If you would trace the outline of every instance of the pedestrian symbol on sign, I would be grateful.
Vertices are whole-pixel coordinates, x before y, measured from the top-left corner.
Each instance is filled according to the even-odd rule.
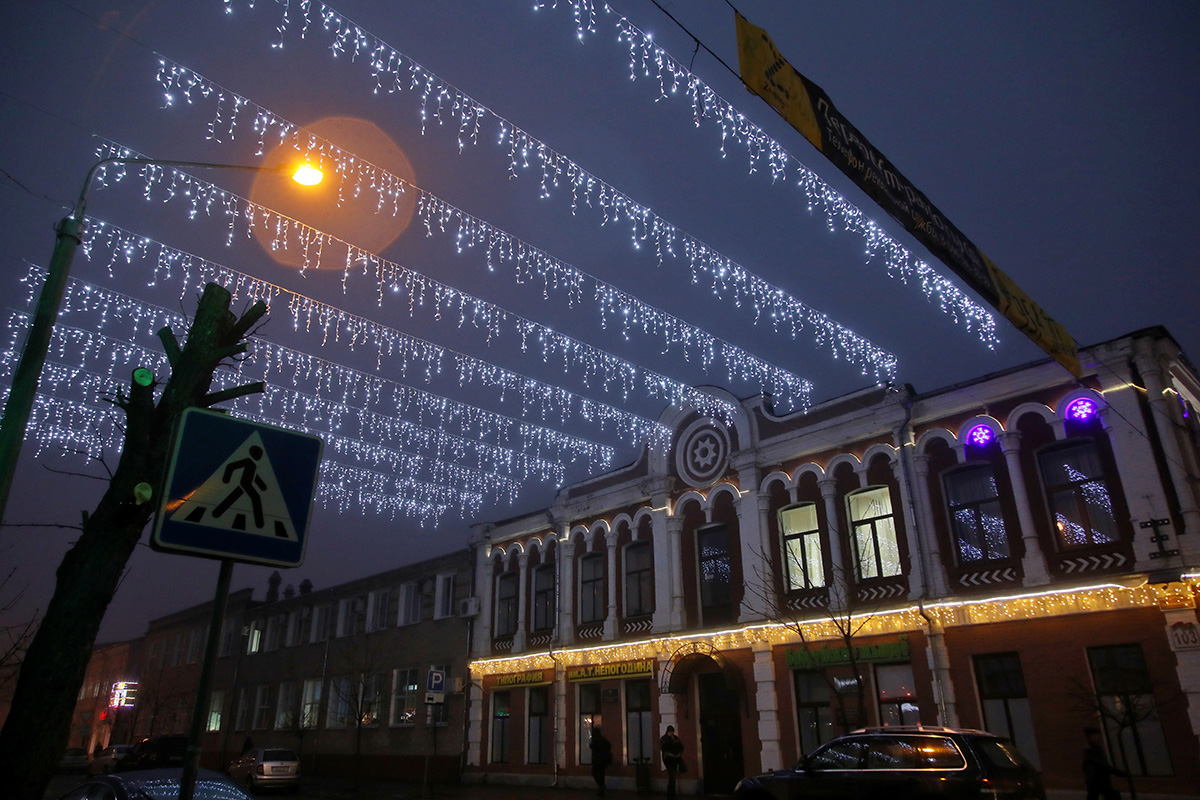
[[[174,508],[167,508],[171,521],[195,524],[235,532],[255,534],[296,541],[297,535],[268,455],[258,432],[253,432],[210,476],[206,481]]]

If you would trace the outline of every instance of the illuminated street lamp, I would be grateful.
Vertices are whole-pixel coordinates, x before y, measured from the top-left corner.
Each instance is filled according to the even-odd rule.
[[[5,520],[8,497],[48,349],[53,328],[62,303],[72,260],[85,232],[85,214],[88,192],[97,172],[103,167],[112,164],[288,173],[288,167],[266,167],[115,156],[102,159],[92,166],[87,174],[72,213],[61,220],[56,228],[57,240],[24,347],[12,377],[11,387],[0,427],[0,524]],[[321,170],[304,163],[289,176],[298,183],[309,186],[319,184],[322,178]]]

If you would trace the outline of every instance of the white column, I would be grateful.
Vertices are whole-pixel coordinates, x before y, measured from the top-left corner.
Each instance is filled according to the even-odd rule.
[[[838,484],[835,478],[825,478],[818,481],[825,507],[828,524],[826,546],[830,555],[830,561],[832,574],[828,582],[830,610],[843,610],[846,606],[846,601],[849,597],[849,589],[843,551],[838,509]]]
[[[518,607],[516,631],[513,638],[512,652],[516,653],[525,649],[526,643],[526,623],[528,584],[528,552],[522,552],[518,558],[519,567],[518,574]]]
[[[672,594],[672,569],[677,559],[672,556],[669,526],[669,497],[665,490],[652,493],[652,545],[654,556],[655,607],[652,622],[654,632],[664,632],[671,629]]]
[[[671,607],[670,616],[670,625],[672,630],[682,629],[684,616],[682,582],[682,533],[684,522],[683,517],[671,515],[667,520],[668,536],[670,544]]]
[[[467,765],[477,767],[481,765],[482,732],[484,713],[484,694],[480,683],[473,681],[468,685],[469,711],[467,753]]]
[[[912,459],[915,484],[912,488],[913,500],[916,505],[915,513],[920,520],[922,544],[925,551],[925,573],[928,583],[927,587],[930,596],[939,597],[949,594],[949,581],[945,563],[940,548],[929,489],[929,469],[930,457],[925,454],[913,454]]]
[[[1138,353],[1137,362],[1146,387],[1146,396],[1154,412],[1153,418],[1163,449],[1168,473],[1178,499],[1185,532],[1200,533],[1200,510],[1197,506],[1195,485],[1189,482],[1185,467],[1185,462],[1176,433],[1180,404],[1168,401],[1164,394],[1166,388],[1159,360],[1151,354],[1143,351],[1150,349],[1148,343],[1138,342]],[[1174,548],[1174,543],[1167,543],[1165,547]]]
[[[563,645],[571,645],[574,641],[574,615],[575,559],[574,555],[575,547],[574,542],[568,540],[569,526],[565,522],[560,530],[559,555],[559,580],[557,602],[558,635],[556,640]]]
[[[922,540],[925,535],[924,526],[919,524],[917,512],[912,503],[913,487],[909,486],[907,492],[905,488],[908,476],[904,461],[905,456],[903,445],[897,449],[890,465],[900,488],[901,507],[900,512],[904,518],[909,557],[908,566],[909,598],[915,599],[921,596],[925,584],[923,560],[926,552],[926,543]]]
[[[784,766],[780,741],[780,732],[778,708],[778,698],[775,686],[775,675],[771,643],[766,641],[757,641],[752,644],[754,656],[753,674],[755,685],[754,697],[759,719],[758,728],[758,735],[761,745],[761,764],[759,768],[763,771],[780,769]]]
[[[1192,607],[1167,610],[1163,610],[1166,623],[1166,632],[1168,641],[1175,656],[1177,675],[1183,692],[1193,735],[1200,736],[1200,626],[1197,622],[1196,608]]]
[[[764,619],[770,611],[768,606],[771,582],[769,572],[768,551],[764,550],[758,499],[758,471],[751,462],[738,467],[739,483],[741,491],[736,506],[739,530],[739,542],[742,571],[743,592],[739,614],[739,622],[745,622]]]
[[[480,612],[474,626],[472,647],[478,655],[490,655],[491,647],[492,615],[494,591],[494,563],[491,558],[491,543],[484,535],[477,543],[475,553],[475,590],[480,606]]]
[[[1021,448],[1021,434],[1016,430],[1002,432],[999,437],[1001,448],[1005,458],[1018,515],[1019,528],[1025,552],[1022,561],[1024,577],[1023,583],[1027,586],[1038,586],[1047,584],[1051,581],[1046,560],[1037,533],[1020,456]]]
[[[618,565],[617,554],[617,543],[618,535],[616,530],[610,530],[605,535],[605,539],[607,551],[607,612],[604,624],[604,639],[609,640],[615,638],[617,630],[617,593],[618,581],[617,569]]]
[[[929,623],[930,630],[928,640],[927,661],[933,677],[934,700],[938,708],[938,725],[953,728],[959,727],[954,689],[949,666],[949,657],[945,642],[943,625],[934,618]]]

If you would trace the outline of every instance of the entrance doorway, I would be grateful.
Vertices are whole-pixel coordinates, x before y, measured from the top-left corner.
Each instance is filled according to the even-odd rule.
[[[727,686],[725,674],[719,672],[696,674],[697,681],[703,789],[705,793],[731,793],[735,785],[744,775],[741,721],[741,706],[738,693]]]

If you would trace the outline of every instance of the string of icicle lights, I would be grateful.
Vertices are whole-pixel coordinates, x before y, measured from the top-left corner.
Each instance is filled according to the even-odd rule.
[[[755,323],[766,320],[775,331],[797,339],[807,328],[817,346],[828,347],[835,358],[847,360],[879,383],[895,378],[897,357],[756,275],[697,238],[690,235],[505,118],[439,78],[436,74],[345,18],[324,3],[306,2],[284,5],[283,20],[278,27],[281,47],[284,36],[295,28],[293,17],[299,7],[298,37],[305,37],[311,27],[318,27],[330,37],[330,48],[335,56],[346,54],[369,69],[375,93],[399,94],[408,91],[419,98],[423,134],[431,117],[437,121],[436,130],[457,130],[459,150],[478,143],[485,119],[497,123],[496,144],[508,147],[508,173],[514,178],[539,164],[541,197],[550,199],[561,184],[569,187],[573,214],[584,208],[600,211],[602,226],[622,221],[630,226],[632,244],[639,250],[649,240],[661,264],[679,259],[688,266],[693,284],[705,276],[715,297],[731,299],[733,307],[751,309]],[[178,65],[165,62],[158,75],[169,106],[176,91],[191,100],[197,97],[215,101],[217,108],[208,126],[208,136],[217,141],[233,138],[241,121],[248,119],[261,144],[271,130],[284,138],[293,133],[291,124],[259,106]],[[961,322],[982,326],[977,317],[992,321],[989,314],[951,284],[926,281],[926,295],[940,289],[939,304]],[[358,186],[371,186],[370,179],[359,179]],[[225,0],[228,11],[235,0]],[[321,25],[314,25],[314,15],[320,18]]]
[[[728,156],[727,145],[732,143],[745,147],[750,175],[764,165],[773,182],[787,183],[790,168],[795,186],[806,196],[808,212],[821,211],[830,230],[856,233],[863,239],[869,260],[881,260],[889,276],[907,283],[915,279],[927,299],[969,330],[974,330],[984,344],[993,349],[999,341],[994,316],[950,281],[892,237],[817,174],[672,56],[606,2],[603,12],[615,18],[616,42],[629,48],[629,80],[645,78],[658,89],[656,100],[686,98],[691,101],[694,127],[700,128],[704,124],[718,127],[720,135],[719,151],[722,158]],[[577,38],[582,42],[588,33],[595,33],[597,17],[593,0],[564,0],[573,10]],[[557,8],[557,0],[535,0],[534,9]]]
[[[689,404],[703,412],[729,421],[735,411],[730,404],[670,377],[652,371],[428,277],[408,267],[389,260],[176,169],[154,165],[140,165],[136,170],[143,182],[143,193],[149,199],[160,189],[165,203],[178,200],[186,206],[189,218],[223,216],[227,223],[227,242],[231,243],[244,223],[246,236],[256,229],[269,233],[270,247],[300,251],[308,268],[332,261],[343,271],[343,290],[354,272],[374,276],[379,305],[388,294],[407,296],[410,310],[431,301],[440,318],[457,315],[459,330],[482,331],[489,346],[507,324],[520,339],[521,352],[539,347],[544,363],[561,361],[565,373],[627,401],[633,391],[673,404]],[[787,409],[807,408],[811,401],[812,383],[751,355],[740,348],[643,304],[637,307],[646,330],[660,334],[668,351],[673,346],[698,351],[700,365],[707,371],[719,360],[725,364],[728,379],[750,382]],[[579,285],[587,276],[553,259],[563,270],[546,269],[552,261],[537,258],[538,252],[523,247],[511,252],[518,267],[518,286],[536,274],[543,278],[543,299],[551,287],[565,288],[569,297],[579,298]],[[94,181],[99,187],[124,180],[130,171],[122,164],[102,166]],[[363,335],[385,333],[387,339],[409,336],[361,318],[356,320]],[[98,149],[97,158],[143,156],[110,142]],[[116,246],[124,252],[137,248],[141,237],[131,237]],[[501,369],[477,358],[471,362],[487,372]],[[324,305],[303,297],[303,303],[310,309]]]
[[[321,425],[330,432],[346,431],[356,419],[362,439],[431,449],[462,464],[469,450],[480,467],[531,478],[563,480],[560,463],[581,463],[594,471],[610,467],[615,454],[611,447],[446,398],[257,338],[251,357],[237,362],[236,383],[264,381],[268,391],[236,400],[233,407],[244,408],[253,404],[258,414],[278,419],[283,424]],[[94,321],[89,331],[77,328],[71,339],[59,338],[52,351],[59,360],[69,357],[79,368],[105,370],[119,381],[151,353],[128,343],[140,335],[147,337],[164,325],[181,332],[188,324],[180,314],[72,277],[62,300],[64,323],[75,316]],[[487,442],[520,444],[524,459],[505,446],[498,450]],[[127,327],[112,337],[105,332],[124,322]],[[43,271],[32,267],[27,280],[36,281]],[[445,430],[459,430],[459,437],[446,437]],[[314,391],[305,395],[297,386],[312,386]],[[157,362],[158,374],[165,374],[165,362]],[[250,285],[241,286],[249,299],[258,299],[249,293]],[[386,463],[386,457],[375,456],[376,463]],[[462,373],[459,380],[464,383],[469,374]]]

